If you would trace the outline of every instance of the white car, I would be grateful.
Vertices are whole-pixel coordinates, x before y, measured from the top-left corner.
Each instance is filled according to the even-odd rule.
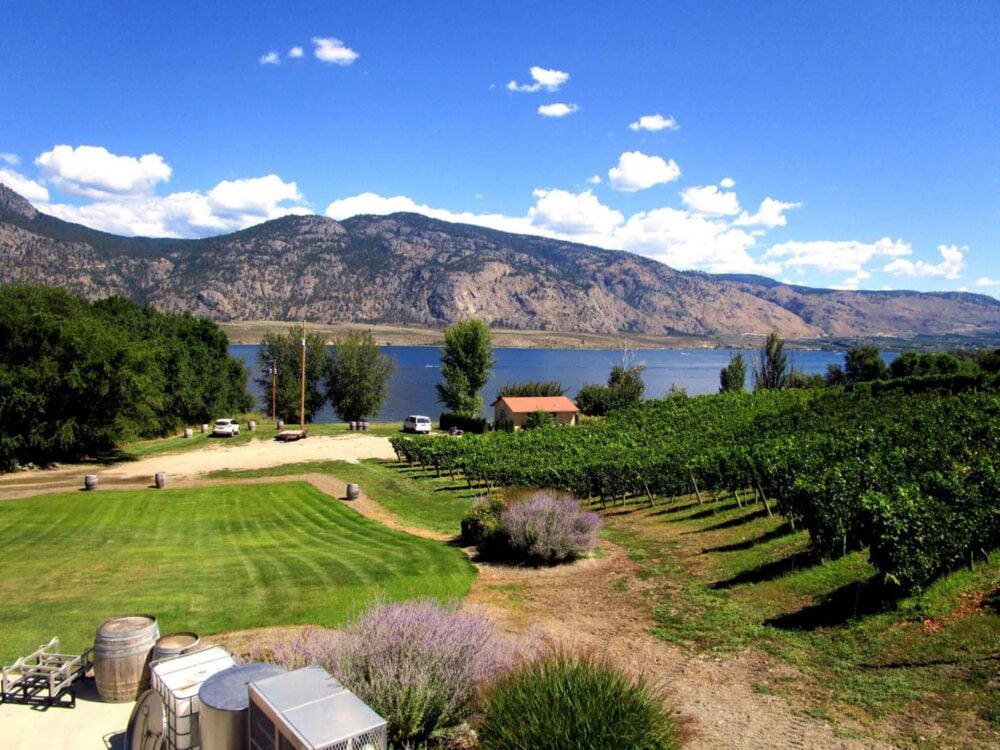
[[[215,420],[212,432],[212,436],[223,437],[233,437],[239,435],[239,424],[235,420],[224,418]]]
[[[408,415],[403,422],[403,432],[409,432],[429,434],[431,431],[432,424],[429,417],[420,415]]]

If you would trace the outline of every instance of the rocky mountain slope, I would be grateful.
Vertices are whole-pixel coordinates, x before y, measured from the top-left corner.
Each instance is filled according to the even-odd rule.
[[[786,337],[970,334],[1000,332],[1000,302],[988,296],[961,293],[847,292],[794,287],[753,276],[721,276],[677,271],[655,261],[631,254],[440,221],[413,214],[356,217],[340,222],[317,216],[281,218],[232,234],[197,241],[120,237],[66,222],[36,211],[25,199],[0,184],[0,283],[54,284],[92,299],[117,293],[168,311],[188,311],[218,320],[298,320],[443,326],[465,317],[477,317],[496,327],[596,333],[690,334],[704,336],[780,332]]]

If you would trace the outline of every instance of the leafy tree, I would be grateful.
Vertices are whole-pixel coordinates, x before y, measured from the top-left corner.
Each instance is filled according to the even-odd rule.
[[[554,417],[551,413],[541,410],[537,410],[527,415],[524,427],[524,429],[530,429],[552,427],[555,423]]]
[[[787,386],[788,376],[788,368],[787,357],[783,351],[784,341],[777,332],[771,332],[758,352],[758,358],[754,365],[754,390],[767,390],[780,389]]]
[[[388,385],[395,371],[395,360],[381,353],[371,333],[351,332],[345,337],[336,341],[330,351],[326,377],[326,393],[335,411],[343,421],[358,421],[378,414],[387,397]]]
[[[847,380],[846,375],[843,368],[837,364],[831,363],[827,365],[824,377],[824,381],[827,386],[841,386],[846,384]]]
[[[461,416],[473,416],[481,411],[483,407],[481,393],[489,379],[495,360],[493,353],[492,334],[484,322],[476,320],[459,321],[445,330],[445,340],[441,358],[441,372],[444,382],[436,385],[439,400],[449,412]]]
[[[720,393],[731,392],[744,391],[747,371],[747,363],[742,353],[739,352],[731,357],[729,364],[720,371]]]
[[[789,372],[786,384],[786,388],[808,389],[825,387],[827,384],[825,377],[819,374],[808,374],[799,370],[793,370]]]
[[[846,381],[851,384],[885,379],[888,375],[889,370],[883,359],[879,349],[873,346],[864,346],[850,349],[847,353],[845,359],[844,373]]]
[[[623,362],[613,366],[606,386],[594,384],[584,384],[576,396],[577,407],[585,414],[593,416],[603,416],[613,411],[630,407],[642,403],[645,387],[641,373],[646,369],[644,364],[627,364]]]
[[[508,397],[548,397],[565,395],[565,387],[557,381],[528,381],[519,383],[507,383],[501,386],[497,393],[497,398]]]
[[[256,380],[263,390],[265,410],[270,414],[272,386],[270,367],[273,362],[276,366],[275,397],[277,416],[287,422],[298,422],[300,413],[301,385],[301,361],[303,344],[302,329],[293,325],[285,334],[269,333],[264,338],[257,356],[262,374]],[[324,378],[327,360],[325,338],[319,333],[307,332],[304,341],[306,354],[305,361],[305,421],[310,423],[326,401],[326,396],[320,389],[320,383]]]

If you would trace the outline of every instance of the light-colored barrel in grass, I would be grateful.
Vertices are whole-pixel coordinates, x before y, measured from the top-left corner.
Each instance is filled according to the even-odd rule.
[[[98,486],[98,479],[97,475],[91,474],[86,474],[85,477],[84,484],[85,490],[90,491],[96,490]]]
[[[159,636],[157,619],[150,615],[132,615],[113,618],[103,622],[96,632],[94,651],[94,675],[99,696],[106,702],[133,702],[149,684],[149,665],[151,653]]]
[[[193,437],[193,429],[189,427],[184,428],[184,438],[188,439]]]
[[[354,500],[358,499],[360,491],[359,485],[355,483],[348,483],[346,486],[346,500]]]
[[[165,472],[156,472],[154,475],[154,484],[157,489],[162,489],[166,486],[167,480],[167,476]]]

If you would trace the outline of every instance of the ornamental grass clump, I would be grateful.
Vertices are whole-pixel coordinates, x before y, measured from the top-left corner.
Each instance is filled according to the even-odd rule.
[[[345,630],[334,673],[341,681],[387,720],[390,745],[404,748],[417,747],[445,729],[458,725],[470,717],[480,687],[494,680],[507,665],[508,656],[493,621],[479,613],[458,611],[456,605],[442,605],[430,599],[372,606]]]
[[[541,563],[551,563],[574,559],[586,554],[596,546],[602,519],[596,514],[582,509],[578,500],[573,495],[551,491],[538,491],[506,508],[501,515],[501,525],[509,552],[515,557]]]
[[[631,750],[670,750],[681,746],[677,723],[655,690],[642,680],[633,680],[607,662],[588,657],[578,658],[558,651],[536,661],[517,667],[499,681],[485,697],[478,734],[482,750],[523,750],[527,748],[544,748],[548,750],[606,750],[610,748],[627,748]]]

